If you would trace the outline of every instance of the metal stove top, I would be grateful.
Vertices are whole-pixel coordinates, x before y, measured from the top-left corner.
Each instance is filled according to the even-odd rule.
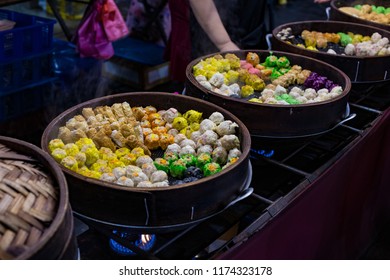
[[[199,223],[177,231],[161,233],[151,236],[142,236],[141,234],[121,231],[117,232],[100,224],[76,218],[76,231],[81,259],[214,259],[234,246],[242,243],[264,226],[283,209],[301,192],[359,140],[379,118],[383,111],[389,107],[390,103],[389,84],[372,87],[363,91],[352,92],[349,102],[351,115],[356,113],[356,117],[330,131],[320,135],[288,141],[284,140],[264,144],[261,139],[252,139],[251,163],[254,170],[250,187],[255,190],[250,196],[236,203],[221,213]],[[144,238],[151,240],[152,244],[141,243]]]

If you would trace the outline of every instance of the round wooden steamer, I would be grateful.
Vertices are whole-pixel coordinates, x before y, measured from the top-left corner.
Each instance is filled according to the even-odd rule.
[[[173,186],[157,188],[128,188],[112,183],[86,177],[69,170],[61,166],[67,178],[70,192],[70,201],[74,211],[89,219],[106,224],[127,228],[141,228],[145,231],[153,231],[159,228],[191,223],[205,218],[219,211],[240,195],[247,179],[249,168],[249,153],[251,142],[250,136],[246,127],[238,118],[228,111],[211,103],[191,97],[168,93],[152,92],[132,92],[112,95],[88,101],[71,108],[58,116],[48,125],[43,134],[41,143],[42,149],[48,152],[48,142],[57,137],[59,127],[63,126],[67,120],[81,112],[83,108],[88,107],[94,108],[101,105],[111,105],[115,103],[128,102],[132,107],[153,105],[158,109],[168,109],[174,106],[180,113],[192,109],[203,112],[203,116],[207,117],[216,111],[221,112],[227,120],[231,120],[239,124],[238,135],[241,142],[242,155],[235,164],[212,176],[204,178],[194,182]]]
[[[266,137],[271,138],[289,138],[300,137],[320,133],[328,130],[343,119],[345,115],[349,93],[351,86],[350,80],[346,74],[333,66],[321,61],[300,55],[277,51],[253,50],[239,51],[219,53],[212,54],[195,59],[187,66],[186,73],[186,94],[192,96],[209,101],[228,110],[239,118],[248,128],[252,136]],[[277,56],[286,56],[290,61],[292,65],[296,64],[326,77],[342,87],[344,89],[342,94],[333,99],[321,102],[306,104],[293,105],[261,104],[221,95],[206,89],[197,82],[192,72],[193,67],[200,61],[218,54],[224,55],[227,53],[233,53],[241,59],[245,59],[247,52],[256,52],[259,56],[262,63],[265,59],[271,53]]]
[[[290,27],[293,35],[299,35],[304,30],[324,32],[334,33],[341,32],[345,33],[350,32],[361,34],[365,36],[370,36],[376,32],[390,39],[390,32],[388,31],[371,26],[353,23],[333,21],[303,21],[301,22],[294,22],[281,25],[274,29],[272,33],[272,48],[276,50],[289,52],[321,60],[334,66],[343,71],[350,78],[352,83],[357,83],[364,82],[371,83],[386,82],[390,81],[390,55],[369,57],[363,57],[340,55],[334,55],[318,51],[312,51],[287,43],[276,36],[281,30]]]
[[[379,6],[390,7],[389,2],[385,0],[332,0],[330,4],[331,8],[330,13],[330,20],[348,22],[362,24],[367,25],[386,30],[390,32],[390,25],[381,24],[376,22],[370,21],[353,16],[339,10],[339,8],[344,7],[352,7],[356,5],[363,5],[365,4]]]

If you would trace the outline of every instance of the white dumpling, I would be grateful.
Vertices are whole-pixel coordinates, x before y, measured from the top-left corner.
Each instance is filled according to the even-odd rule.
[[[275,104],[285,105],[289,105],[289,103],[285,100],[277,100],[277,103]]]
[[[169,186],[169,182],[166,180],[167,181],[157,182],[152,184],[153,187],[165,187]]]
[[[153,172],[157,171],[157,169],[154,164],[153,162],[151,163],[146,163],[141,166],[142,170],[142,172],[144,172],[150,179],[150,177],[153,173]]]
[[[133,187],[134,185],[134,184],[133,180],[127,177],[123,176],[119,178],[118,178],[116,182],[116,184],[123,185],[121,186]]]
[[[175,118],[179,116],[179,111],[178,113],[177,109],[173,108],[170,108],[164,112],[161,116],[167,123],[172,123],[174,119]]]
[[[223,95],[230,96],[234,94],[234,93],[230,88],[230,87],[224,84],[222,86],[221,84],[220,91],[221,91]]]
[[[213,148],[209,145],[202,145],[204,146],[200,146],[197,150],[197,155],[199,155],[203,153],[207,153],[211,154],[213,150]]]
[[[335,87],[331,89],[331,93],[335,93],[340,94],[344,91],[343,90],[341,86],[335,86]]]
[[[180,133],[176,135],[175,134],[174,141],[176,144],[180,144],[181,142],[182,141],[188,138],[184,135],[185,134]]]
[[[240,146],[240,142],[239,138],[235,135],[226,135],[224,136],[217,141],[218,145],[224,148],[228,151],[229,151],[232,149],[241,147]]]
[[[309,100],[315,99],[317,97],[317,93],[313,88],[309,88],[305,90],[303,96],[307,98]]]
[[[210,78],[209,83],[214,86],[218,88],[222,86],[224,83],[224,75],[218,72],[216,73]]]
[[[228,159],[235,158],[239,158],[242,154],[242,153],[239,149],[235,148],[234,148],[230,150],[228,154]]]
[[[277,104],[277,100],[273,97],[269,97],[265,99],[264,102],[264,103],[271,104]]]
[[[200,84],[205,88],[208,90],[212,90],[213,88],[213,86],[207,81],[201,81]]]
[[[290,96],[296,99],[296,98],[301,97],[301,94],[298,92],[294,91],[290,91],[289,93],[289,97]]]
[[[215,130],[216,126],[216,124],[212,121],[209,119],[205,119],[200,123],[199,130],[202,134],[203,133],[208,130]]]
[[[224,121],[224,116],[219,112],[214,112],[210,115],[209,120],[213,122],[217,125]]]
[[[212,152],[212,158],[213,162],[215,162],[221,165],[223,165],[227,162],[228,154],[225,148],[220,146],[221,147],[216,147]]]
[[[144,173],[142,172],[138,172],[140,173],[132,173],[130,176],[130,177],[133,181],[134,182],[134,186],[137,186],[140,182],[144,181],[148,181],[149,180],[148,176]]]
[[[153,164],[153,160],[150,156],[144,155],[145,156],[141,156],[136,159],[136,165],[139,167],[143,167],[141,166],[147,163],[149,163]]]
[[[239,85],[236,83],[229,85],[230,90],[234,93],[233,94],[241,95],[240,94],[241,90]]]
[[[103,173],[100,178],[100,180],[108,182],[115,182],[117,179],[113,173]]]
[[[287,93],[286,87],[285,89],[283,86],[279,85],[277,85],[274,92],[275,95],[281,95]]]
[[[203,75],[199,75],[194,78],[199,82],[206,81],[207,81],[207,78]]]
[[[181,147],[177,144],[176,143],[172,144],[168,145],[168,146],[165,152],[166,153],[171,152],[169,153],[179,154],[181,150]]]
[[[159,171],[156,171],[151,175],[150,180],[153,184],[154,183],[166,181],[168,180],[168,176],[167,173],[161,170],[157,170]]]
[[[236,129],[237,128],[239,127],[236,123],[229,120],[227,120],[222,122],[217,126],[216,131],[220,137],[221,136],[222,136],[230,134],[234,134]]]
[[[319,90],[318,89],[317,94],[318,96],[323,95],[325,95],[329,93],[328,89],[324,88]]]
[[[372,34],[371,37],[371,41],[374,43],[378,42],[382,37],[379,33],[376,32]]]
[[[137,187],[141,188],[142,187],[148,188],[153,187],[153,183],[149,181],[143,181],[139,183],[138,183]]]
[[[179,156],[190,154],[192,155],[196,155],[195,149],[189,145],[185,146],[181,149],[181,150],[179,154]]]
[[[199,131],[196,131],[192,132],[190,137],[192,141],[193,140],[196,144],[199,139],[201,135],[201,132]]]
[[[135,173],[139,173],[142,172],[142,169],[136,166],[132,165],[129,165],[125,167],[126,171],[126,175],[127,177],[131,177],[131,174]]]
[[[180,142],[180,147],[182,148],[189,145],[190,146],[194,148],[194,149],[196,148],[196,144],[193,140],[189,139],[186,139]]]
[[[380,39],[376,44],[381,47],[382,47],[386,46],[389,42],[389,39],[386,37],[384,37]]]
[[[352,44],[347,44],[347,45],[344,50],[345,54],[350,55],[351,55],[351,56],[355,54],[355,46]]]
[[[198,147],[204,145],[209,145],[214,146],[219,137],[217,133],[211,130],[207,130],[201,135],[197,143],[197,145]]]
[[[304,94],[304,90],[300,89],[302,88],[297,87],[293,87],[290,91],[290,93],[293,92],[295,92],[299,94],[299,95],[303,95]]]
[[[299,102],[299,103],[304,104],[308,102],[308,99],[304,96],[300,96],[295,99]]]
[[[117,167],[113,169],[112,172],[116,178],[117,179],[118,179],[123,176],[126,176],[126,168],[121,167]]]
[[[175,136],[179,134],[179,131],[176,129],[172,129],[174,128],[170,129],[169,129],[167,133],[171,135]]]

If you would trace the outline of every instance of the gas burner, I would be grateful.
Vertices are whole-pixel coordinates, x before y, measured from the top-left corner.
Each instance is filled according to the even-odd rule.
[[[146,252],[150,250],[154,245],[156,241],[156,236],[153,234],[134,234],[123,232],[117,230],[113,230],[113,234],[129,242],[140,249]],[[137,253],[123,245],[113,239],[109,239],[109,245],[112,251],[121,256],[133,256],[137,255]]]
[[[256,149],[250,149],[251,153],[255,153],[253,154],[264,156],[262,157],[270,158],[274,155],[275,151],[274,150],[270,150]]]

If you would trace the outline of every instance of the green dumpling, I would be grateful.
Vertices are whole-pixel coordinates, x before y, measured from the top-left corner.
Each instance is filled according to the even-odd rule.
[[[205,177],[210,176],[217,173],[221,171],[221,166],[217,163],[213,162],[211,163],[207,163],[203,168],[203,172]]]

